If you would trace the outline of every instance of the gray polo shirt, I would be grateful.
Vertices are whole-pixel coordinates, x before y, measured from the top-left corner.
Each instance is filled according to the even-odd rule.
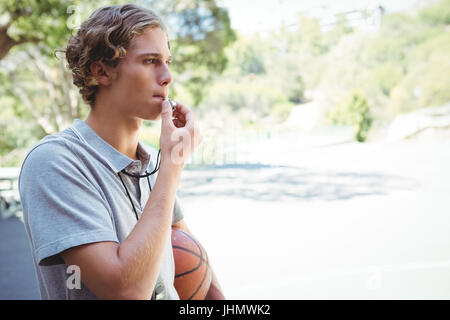
[[[71,289],[67,287],[68,278],[73,276],[73,269],[68,269],[59,253],[69,248],[89,243],[105,241],[113,241],[120,244],[130,233],[137,221],[132,205],[125,189],[126,185],[139,217],[151,192],[146,178],[137,179],[119,172],[124,169],[131,174],[144,174],[147,169],[149,173],[155,169],[157,150],[139,143],[137,153],[139,160],[130,159],[115,149],[101,138],[83,121],[76,119],[71,127],[58,134],[47,136],[30,151],[23,162],[19,180],[19,188],[23,209],[25,226],[31,246],[42,299],[96,299],[95,295],[82,283],[83,275],[81,269],[81,289]],[[168,236],[165,255],[155,289],[156,299],[179,299],[174,286],[174,263],[170,236]],[[173,224],[184,218],[177,199],[174,206]],[[151,188],[155,184],[157,173],[150,176]]]

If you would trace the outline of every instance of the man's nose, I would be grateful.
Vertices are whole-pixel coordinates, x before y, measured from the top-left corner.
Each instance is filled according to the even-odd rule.
[[[167,64],[164,64],[162,68],[160,77],[158,82],[160,86],[167,86],[172,83],[173,79],[172,80],[172,76]]]

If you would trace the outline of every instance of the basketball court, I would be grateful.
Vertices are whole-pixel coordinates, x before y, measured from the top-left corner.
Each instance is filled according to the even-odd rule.
[[[450,299],[450,196],[450,149],[448,144],[436,144],[406,142],[390,144],[362,144],[352,143],[287,153],[278,162],[185,171],[180,194],[189,224],[199,240],[204,244],[228,299]]]

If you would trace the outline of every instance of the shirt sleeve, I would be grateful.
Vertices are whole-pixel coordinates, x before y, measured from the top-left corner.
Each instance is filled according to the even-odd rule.
[[[23,210],[25,226],[31,242],[34,258],[39,265],[51,265],[64,263],[59,253],[69,248],[89,243],[105,241],[119,242],[115,230],[109,207],[100,189],[90,176],[82,162],[66,145],[63,141],[52,141],[37,146],[29,153],[22,166],[19,182],[19,188]]]

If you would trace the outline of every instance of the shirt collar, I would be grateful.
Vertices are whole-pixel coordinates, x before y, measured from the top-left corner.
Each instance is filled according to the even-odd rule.
[[[150,161],[150,155],[146,150],[142,144],[138,141],[137,152],[138,160],[134,160],[121,153],[109,144],[99,136],[97,134],[85,121],[79,119],[75,119],[73,125],[80,135],[82,139],[101,154],[110,165],[113,170],[117,173],[127,168],[127,172],[139,174],[146,170]]]

